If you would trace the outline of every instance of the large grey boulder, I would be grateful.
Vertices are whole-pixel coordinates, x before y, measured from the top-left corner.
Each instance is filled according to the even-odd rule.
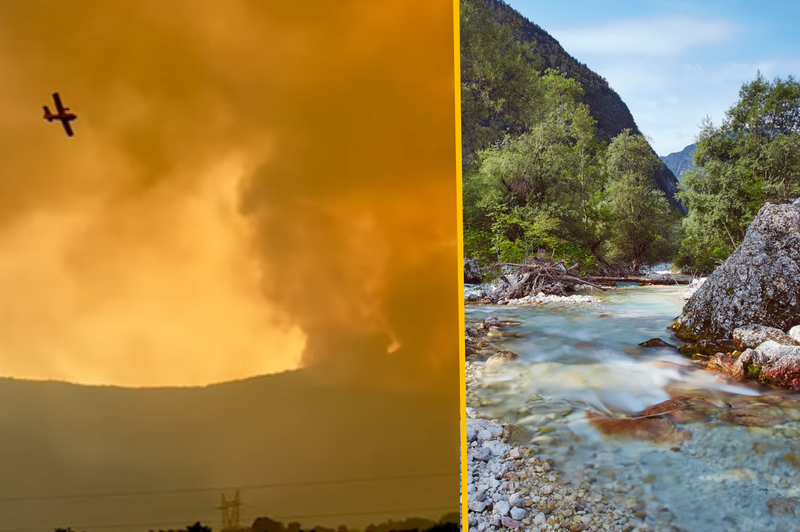
[[[774,205],[767,203],[761,209],[747,231],[743,242],[721,266],[717,268],[687,302],[673,327],[678,337],[685,340],[732,338],[733,329],[752,324],[759,324],[785,331],[800,322],[800,206],[791,204]]]
[[[464,282],[467,284],[482,284],[484,277],[484,272],[474,259],[464,259]]]

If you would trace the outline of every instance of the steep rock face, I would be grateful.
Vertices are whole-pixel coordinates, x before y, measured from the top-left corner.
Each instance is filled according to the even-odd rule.
[[[758,324],[786,331],[800,322],[800,205],[794,204],[773,205],[768,203],[761,208],[756,218],[748,229],[744,240],[723,265],[718,268],[688,301],[673,327],[678,337],[685,340],[731,338],[734,329],[751,324]]]
[[[660,156],[660,158],[676,177],[680,181],[683,172],[695,168],[693,162],[693,155],[696,150],[696,144],[691,144],[679,152],[672,153],[666,156]]]

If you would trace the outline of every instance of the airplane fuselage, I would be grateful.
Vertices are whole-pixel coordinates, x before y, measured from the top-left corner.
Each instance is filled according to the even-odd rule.
[[[70,114],[66,114],[62,115],[55,115],[47,117],[46,118],[50,123],[54,120],[67,121],[71,121],[77,119],[76,115]]]
[[[73,132],[69,122],[76,120],[77,116],[73,113],[68,112],[70,109],[64,106],[58,93],[54,93],[53,97],[57,112],[55,114],[51,112],[48,106],[43,106],[44,113],[44,117],[48,122],[52,122],[54,120],[59,120],[62,124],[68,136],[73,136]]]
[[[47,107],[45,107],[45,114],[44,118],[50,122],[54,120],[69,121],[75,120],[77,117],[75,114],[66,112],[60,113],[55,114],[51,113]]]

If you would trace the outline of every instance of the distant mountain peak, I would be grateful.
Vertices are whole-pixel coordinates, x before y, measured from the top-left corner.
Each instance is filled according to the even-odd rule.
[[[660,156],[660,158],[680,181],[683,172],[695,168],[693,161],[693,155],[696,150],[696,144],[691,144],[679,152],[675,152],[665,156]]]

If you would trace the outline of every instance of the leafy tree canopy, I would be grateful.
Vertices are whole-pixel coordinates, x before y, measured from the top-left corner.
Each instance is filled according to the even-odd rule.
[[[800,197],[800,85],[794,78],[767,80],[759,72],[755,80],[744,84],[739,93],[739,100],[728,110],[722,123],[718,127],[706,118],[698,138],[694,161],[697,168],[684,174],[679,196],[688,207],[688,215],[683,224],[683,248],[678,259],[679,265],[705,270],[712,269],[715,260],[723,260],[742,242],[747,228],[764,202],[780,203],[790,198]]]

